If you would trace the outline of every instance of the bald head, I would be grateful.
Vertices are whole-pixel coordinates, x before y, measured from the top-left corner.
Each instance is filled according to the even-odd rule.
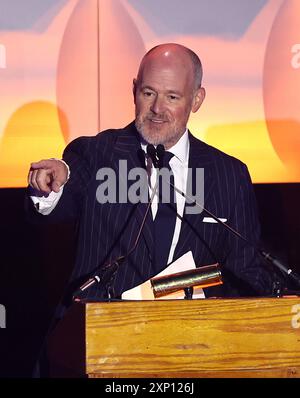
[[[190,76],[193,87],[196,90],[201,87],[203,72],[202,65],[198,55],[188,48],[182,45],[173,43],[168,43],[164,44],[158,45],[148,51],[143,58],[140,65],[137,77],[137,81],[140,80],[144,70],[146,64],[155,62],[178,64],[182,64],[186,70],[191,72],[191,76]]]
[[[141,62],[137,77],[133,82],[133,90],[135,105],[135,124],[137,129],[144,141],[154,145],[162,144],[167,149],[175,145],[186,130],[187,123],[191,112],[196,113],[201,105],[205,97],[205,89],[201,87],[202,69],[200,60],[192,51],[181,45],[171,43],[157,46],[150,50],[144,57]]]

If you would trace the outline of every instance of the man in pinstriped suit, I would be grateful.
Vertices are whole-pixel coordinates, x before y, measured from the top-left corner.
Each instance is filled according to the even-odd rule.
[[[31,193],[35,208],[42,214],[37,216],[56,220],[75,218],[79,220],[79,230],[77,258],[72,277],[71,290],[75,289],[100,267],[127,253],[133,245],[146,211],[147,203],[100,203],[95,199],[99,182],[96,178],[98,170],[109,167],[119,176],[120,170],[120,160],[126,160],[127,171],[144,166],[140,154],[147,144],[162,145],[174,155],[169,164],[175,176],[175,186],[183,181],[184,191],[188,170],[204,169],[204,206],[219,218],[227,220],[228,224],[242,235],[256,244],[260,233],[254,194],[247,167],[240,161],[206,144],[192,136],[186,128],[190,113],[198,111],[205,97],[205,89],[201,86],[202,76],[202,67],[198,56],[189,49],[180,45],[171,43],[156,46],[146,54],[141,63],[137,77],[133,82],[133,90],[136,113],[134,122],[121,129],[108,130],[93,137],[81,137],[70,143],[64,151],[63,160],[51,159],[33,163],[29,175],[29,183],[34,190],[40,191],[40,196]],[[186,211],[187,205],[181,196],[177,205],[178,215],[166,264],[154,264],[155,240],[153,223],[158,209],[154,205],[148,214],[137,247],[118,269],[114,283],[114,292],[116,296],[154,276],[171,262],[191,251],[196,265],[200,266],[218,262],[221,266],[224,285],[205,289],[205,296],[224,296],[270,295],[272,287],[272,277],[261,262],[254,248],[224,229],[222,225],[212,222],[204,213],[190,214]],[[99,283],[87,291],[83,297],[103,299],[106,290]],[[116,189],[120,190],[120,181],[117,181]]]

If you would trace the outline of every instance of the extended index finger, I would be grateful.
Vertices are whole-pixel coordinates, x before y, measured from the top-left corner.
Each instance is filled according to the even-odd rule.
[[[53,163],[52,160],[48,159],[44,159],[37,162],[32,162],[30,166],[30,168],[34,170],[39,169],[49,169],[53,167]]]

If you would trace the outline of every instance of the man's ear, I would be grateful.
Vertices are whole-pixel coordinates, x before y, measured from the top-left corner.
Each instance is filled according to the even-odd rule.
[[[135,77],[133,80],[132,93],[133,91],[134,101],[134,105],[135,103],[136,92],[137,86],[137,80]]]
[[[201,88],[197,89],[195,94],[194,95],[192,108],[192,112],[194,113],[198,111],[203,102],[205,98],[206,92],[204,88],[205,87],[199,87]]]

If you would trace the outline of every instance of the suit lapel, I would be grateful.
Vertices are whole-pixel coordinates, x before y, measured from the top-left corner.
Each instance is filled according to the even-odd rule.
[[[119,172],[119,160],[126,160],[127,164],[127,173],[126,178],[128,178],[128,173],[132,168],[141,167],[145,168],[145,161],[142,155],[139,136],[133,122],[124,129],[118,137],[115,144],[114,153],[114,163],[115,167]],[[142,235],[144,238],[149,250],[150,256],[152,258],[153,245],[154,241],[153,236],[154,231],[153,226],[151,207],[147,214],[144,226],[143,225]],[[142,225],[147,209],[148,203],[143,203],[139,202],[136,204],[132,204],[128,203],[128,206],[136,206],[134,213],[134,217],[136,217],[138,228]],[[128,189],[136,181],[127,181]],[[146,188],[148,193],[148,185]]]
[[[192,184],[192,190],[193,194],[198,193],[196,186],[197,183],[196,178],[196,169],[200,168],[204,169],[204,185],[203,200],[199,203],[205,207],[208,206],[214,187],[215,182],[212,176],[212,162],[211,155],[207,149],[207,146],[199,140],[192,136],[193,135],[189,132],[190,149],[189,156],[189,174],[188,178],[191,178]],[[174,259],[178,258],[185,253],[189,245],[188,244],[193,235],[193,230],[195,231],[199,230],[199,226],[204,216],[204,212],[194,214],[190,214],[187,210],[188,205],[186,203],[184,210],[179,240],[176,247],[174,255]]]

